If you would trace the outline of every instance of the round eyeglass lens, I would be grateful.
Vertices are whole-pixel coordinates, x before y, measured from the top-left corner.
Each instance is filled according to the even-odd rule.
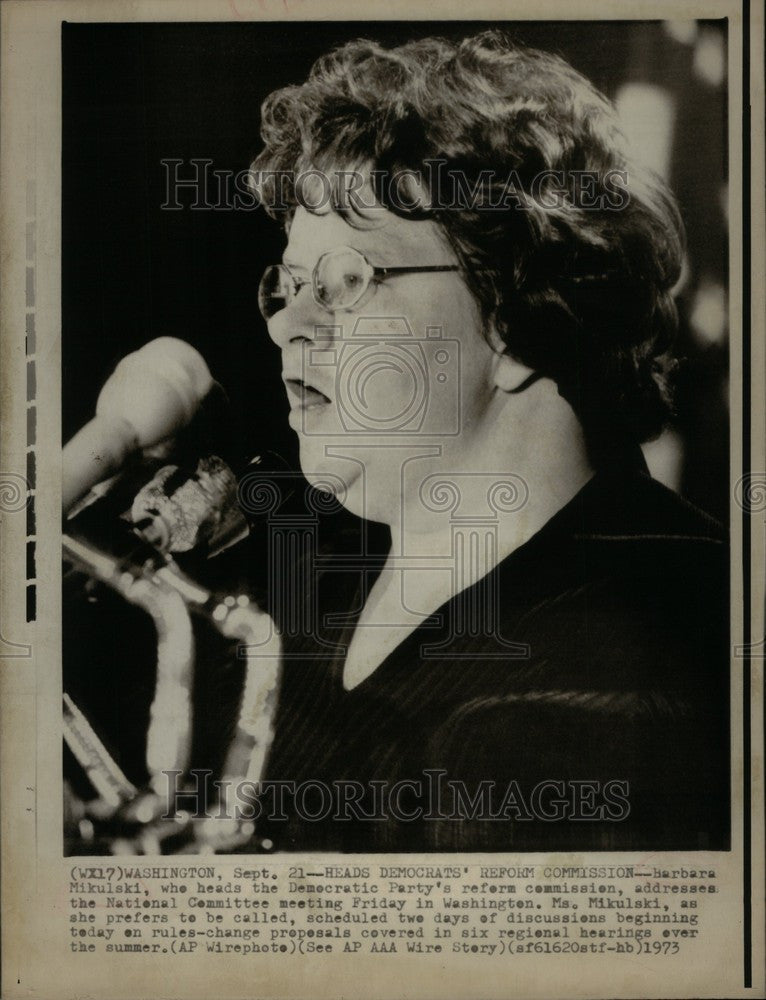
[[[258,306],[265,319],[269,319],[278,312],[285,308],[293,293],[293,281],[286,269],[281,265],[271,265],[265,270],[260,283],[258,293]]]
[[[371,268],[359,253],[351,249],[341,249],[324,254],[318,262],[314,278],[314,291],[317,301],[329,309],[348,308],[356,304],[366,289],[371,273]]]

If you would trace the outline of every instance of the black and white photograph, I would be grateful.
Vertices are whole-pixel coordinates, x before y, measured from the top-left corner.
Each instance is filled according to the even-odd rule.
[[[63,842],[65,855],[658,851],[730,850],[729,292],[727,20],[66,23],[62,25],[61,351],[63,574]]]
[[[2,0],[0,30],[0,995],[8,1000],[256,1000],[568,1000],[754,998],[766,988],[763,687],[766,616],[766,211],[763,8],[745,1],[480,0],[463,7],[437,0]]]

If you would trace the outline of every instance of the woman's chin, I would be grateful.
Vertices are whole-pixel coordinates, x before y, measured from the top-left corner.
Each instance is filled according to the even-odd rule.
[[[310,484],[323,493],[331,495],[343,506],[356,516],[363,517],[369,516],[365,511],[364,467],[362,463],[346,457],[338,457],[327,454],[323,444],[318,448],[316,443],[302,438],[300,450],[300,461],[302,474]]]

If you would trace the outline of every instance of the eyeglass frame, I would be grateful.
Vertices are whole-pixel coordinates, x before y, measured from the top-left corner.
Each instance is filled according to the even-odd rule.
[[[266,266],[260,281],[258,293],[259,309],[263,317],[267,321],[283,309],[279,309],[267,317],[260,305],[261,289],[267,274],[273,269],[278,269],[286,274],[294,288],[294,299],[305,285],[311,285],[314,302],[325,311],[332,312],[337,310],[321,301],[317,287],[317,276],[320,265],[328,256],[350,251],[361,259],[366,268],[365,281],[358,295],[352,302],[337,308],[342,311],[348,311],[357,306],[367,292],[373,279],[384,280],[389,277],[403,274],[455,272],[460,270],[459,265],[425,265],[378,267],[371,264],[364,253],[353,247],[347,246],[340,246],[325,252],[318,258],[312,270],[311,278],[306,280],[298,279],[285,263],[273,264]]]

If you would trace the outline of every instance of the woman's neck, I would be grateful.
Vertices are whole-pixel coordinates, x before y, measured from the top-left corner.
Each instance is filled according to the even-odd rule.
[[[584,487],[593,474],[581,428],[567,405],[558,396],[550,402],[555,420],[538,409],[523,434],[517,433],[512,440],[516,446],[503,449],[498,441],[487,440],[472,453],[471,466],[454,473],[429,471],[427,478],[403,492],[398,517],[390,521],[391,547],[383,570],[370,591],[349,650],[343,682],[348,689],[370,674],[397,645],[440,606],[490,573],[494,567],[533,536]]]

